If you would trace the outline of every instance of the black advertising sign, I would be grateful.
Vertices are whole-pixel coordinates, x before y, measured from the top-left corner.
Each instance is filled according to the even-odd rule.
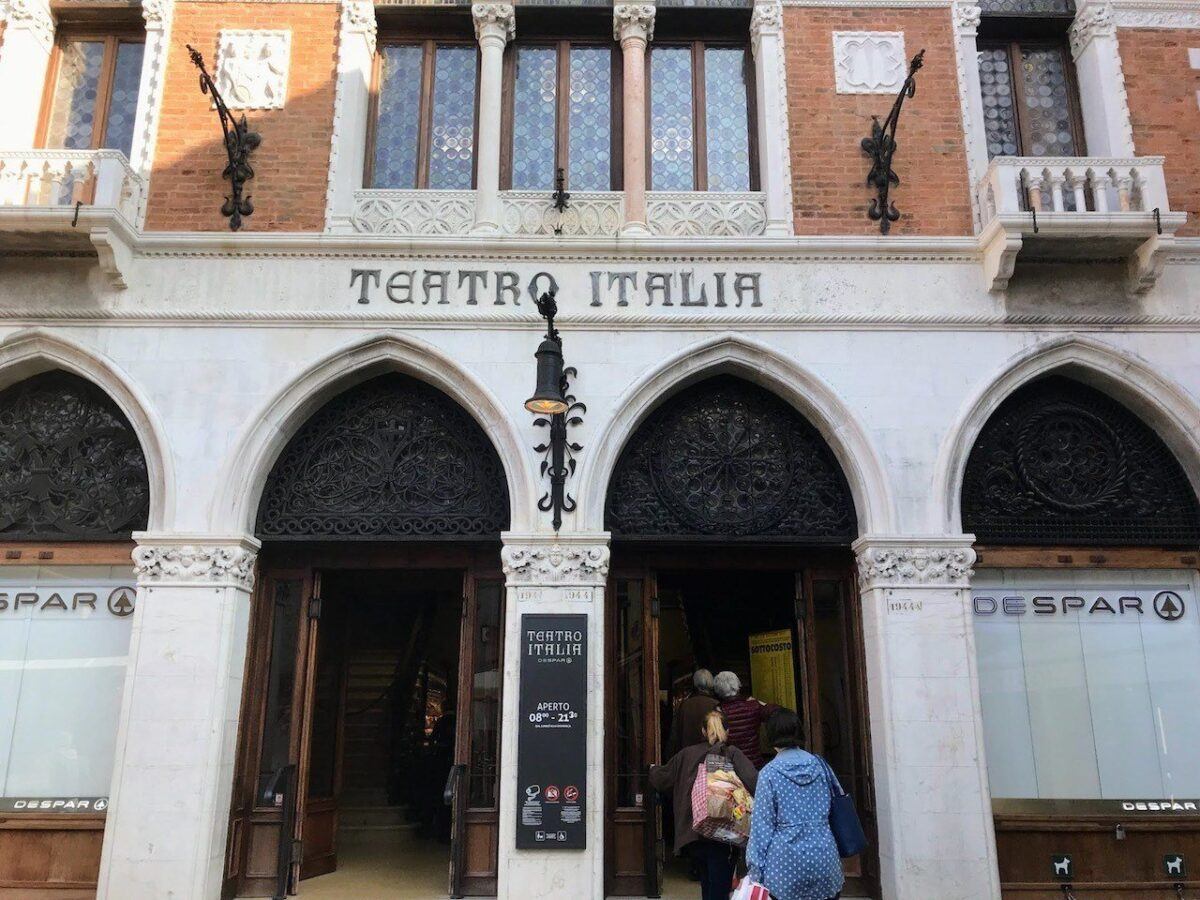
[[[584,849],[586,845],[585,823],[587,756],[587,616],[582,614],[524,614],[521,618],[516,848],[521,849]]]

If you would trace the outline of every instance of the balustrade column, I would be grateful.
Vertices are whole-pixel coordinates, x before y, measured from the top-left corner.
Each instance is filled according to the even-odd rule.
[[[504,50],[506,43],[515,36],[514,6],[504,3],[478,3],[471,6],[476,35],[481,49],[481,62],[478,105],[477,166],[475,231],[487,233],[498,231],[500,227],[499,187],[501,143],[501,104]]]
[[[783,59],[782,6],[779,0],[758,0],[754,6],[750,27],[755,72],[759,169],[759,188],[764,193],[766,221],[764,235],[789,235],[793,230],[792,188],[790,181],[788,126]]]
[[[646,106],[646,60],[648,43],[652,40],[656,9],[651,3],[618,5],[614,7],[614,38],[621,43],[623,64],[623,165],[624,223],[620,232],[625,235],[648,235],[646,208],[647,167]]]
[[[255,564],[258,542],[248,536],[140,535],[133,554],[138,588],[117,739],[113,780],[99,874],[97,900],[170,897],[179,900],[211,900],[221,895]]]
[[[5,134],[4,143],[7,149],[28,149],[34,146],[46,78],[55,32],[55,23],[47,0],[0,0],[0,20],[4,23],[2,43],[0,47],[0,122],[4,123]]]
[[[855,542],[860,582],[882,894],[892,900],[927,900],[934,897],[965,897],[1000,900],[1000,889],[984,749],[969,587],[975,555],[970,535],[947,538],[902,538],[866,536]]]
[[[604,899],[604,797],[605,621],[604,602],[610,555],[607,533],[565,536],[503,534],[502,558],[507,591],[502,709],[501,788],[499,814],[498,900],[537,897],[557,897],[596,900]],[[586,850],[567,852],[516,849],[516,814],[523,795],[517,782],[518,718],[520,693],[521,619],[525,613],[578,614],[587,615],[587,652],[586,775],[583,792]]]

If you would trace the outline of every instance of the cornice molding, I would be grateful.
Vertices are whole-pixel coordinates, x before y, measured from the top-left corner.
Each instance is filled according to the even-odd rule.
[[[1120,28],[1140,28],[1189,29],[1200,30],[1200,6],[1193,0],[1116,0],[1112,3],[1115,25]]]
[[[856,540],[853,545],[857,561],[861,590],[923,587],[968,588],[976,557],[972,535],[953,537],[878,537],[867,535]]]
[[[138,542],[132,553],[138,585],[193,585],[232,586],[249,591],[253,590],[255,561],[260,544],[256,539],[243,536],[231,537],[200,535],[156,535],[142,533],[133,535]]]
[[[510,542],[506,540],[501,552],[503,572],[509,585],[545,586],[578,585],[603,586],[606,582],[609,569],[610,551],[607,543],[541,542],[534,543]]]

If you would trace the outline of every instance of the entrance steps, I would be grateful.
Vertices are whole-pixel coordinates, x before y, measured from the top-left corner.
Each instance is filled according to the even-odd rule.
[[[377,830],[416,829],[417,823],[409,821],[409,811],[407,807],[384,805],[380,806],[364,806],[342,807],[339,816],[339,829],[355,831]]]

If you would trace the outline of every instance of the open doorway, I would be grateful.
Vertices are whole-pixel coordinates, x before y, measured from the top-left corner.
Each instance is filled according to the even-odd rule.
[[[308,789],[308,822],[315,824],[318,804],[327,797],[336,801],[335,871],[306,849],[301,895],[312,898],[362,896],[402,899],[445,895],[450,861],[451,813],[442,792],[454,762],[459,682],[459,650],[462,609],[461,579],[456,572],[354,572],[326,573],[323,582],[322,630],[316,671]]]

